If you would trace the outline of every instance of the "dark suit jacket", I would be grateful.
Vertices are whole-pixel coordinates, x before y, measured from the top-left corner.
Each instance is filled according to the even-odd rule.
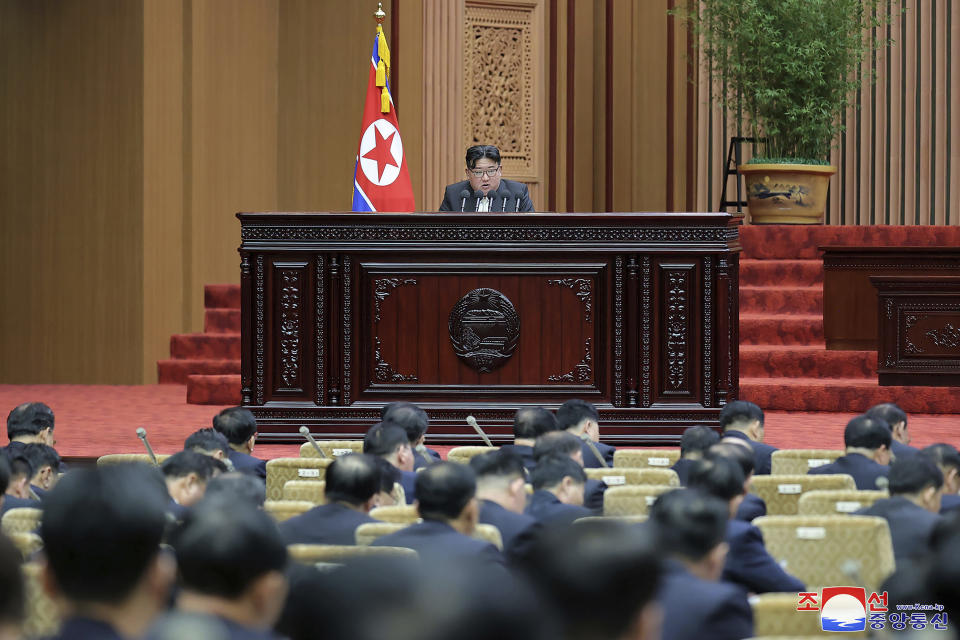
[[[531,496],[525,513],[539,521],[545,526],[564,526],[572,524],[576,519],[595,515],[595,513],[584,507],[573,505],[568,505],[560,502],[553,493],[545,490],[537,490]]]
[[[316,506],[304,513],[280,523],[279,528],[285,544],[312,544],[355,545],[355,529],[362,524],[379,522],[367,514],[337,503]]]
[[[489,193],[488,197],[492,197],[491,212],[533,212],[534,208],[528,192],[528,188],[525,184],[511,180],[501,179],[498,189]],[[472,193],[468,179],[448,186],[445,189],[444,197],[438,211],[447,211],[460,212],[462,200],[460,194],[462,190],[466,189]],[[465,212],[472,212],[477,209],[477,198],[471,196],[467,198],[463,208]]]
[[[934,527],[941,519],[940,515],[932,513],[901,496],[879,500],[869,507],[855,512],[855,515],[879,516],[885,518],[889,525],[895,558],[898,564],[906,560],[913,559],[929,550],[929,539]]]
[[[217,616],[173,610],[160,618],[153,626],[146,636],[146,640],[166,640],[172,637],[191,637],[224,640],[279,640],[279,636],[275,635],[272,631],[247,627],[226,619]]]
[[[882,482],[882,487],[876,483],[879,478],[886,478],[889,473],[889,467],[878,463],[858,453],[852,453],[840,457],[835,462],[810,469],[807,473],[812,475],[825,474],[846,474],[853,477],[857,490],[876,490],[881,488],[886,489],[886,484]]]
[[[955,509],[960,509],[960,495],[956,494],[942,494],[940,514],[944,514]]]
[[[232,449],[228,453],[229,460],[233,463],[235,470],[244,473],[258,477],[264,480],[266,479],[266,461]]]
[[[769,475],[771,472],[771,455],[777,448],[761,442],[757,442],[751,439],[743,432],[732,430],[728,430],[723,433],[724,438],[729,437],[738,438],[747,442],[753,450],[755,459],[755,466],[754,473],[757,475]]]
[[[499,449],[511,451],[520,457],[528,473],[531,473],[536,465],[533,455],[533,447],[528,445],[517,445],[512,444],[508,445],[502,445]]]
[[[400,485],[404,488],[406,503],[411,505],[415,500],[415,488],[416,472],[400,470]]]
[[[752,611],[743,588],[728,583],[705,581],[688,572],[680,563],[674,560],[667,560],[659,594],[659,600],[663,609],[662,640],[738,640],[754,636]]]
[[[461,534],[443,521],[425,520],[373,541],[373,546],[383,546],[404,547],[416,550],[425,561],[450,559],[459,560],[473,560],[503,564],[504,560],[503,556],[493,544]]]
[[[584,488],[584,507],[593,512],[593,515],[602,515],[603,509],[604,494],[608,486],[600,480],[591,479],[587,479]]]
[[[695,461],[688,458],[680,458],[671,468],[676,472],[679,478],[681,486],[687,486],[689,472]]]
[[[426,460],[424,456],[419,451],[415,450],[413,451],[414,459],[414,469],[415,471],[421,468],[428,466],[433,463],[443,461],[439,453],[431,449],[427,448],[426,450],[430,460]]]
[[[2,511],[0,511],[0,515],[14,508],[42,508],[41,502],[36,500],[20,498],[12,495],[4,495],[3,500]]]
[[[596,457],[591,449],[585,441],[581,443],[583,454],[584,468],[600,468],[603,466]],[[606,444],[596,442],[594,443],[609,467],[613,467],[613,459],[616,448]]]
[[[764,500],[755,494],[747,493],[738,508],[735,518],[740,521],[750,522],[758,517],[766,515],[767,510]]]
[[[728,520],[726,539],[729,549],[721,579],[741,586],[751,593],[780,592],[796,592],[805,591],[805,585],[800,581],[783,570],[777,562],[766,550],[761,531],[751,524],[738,520]]]
[[[49,640],[125,640],[118,632],[107,623],[83,617],[71,617],[64,622],[58,634],[54,636]]]
[[[892,439],[890,449],[895,458],[902,458],[911,456],[919,452],[919,449],[913,447],[899,442]]]
[[[528,551],[542,529],[542,525],[530,515],[515,513],[492,501],[482,500],[480,504],[479,522],[495,526],[500,531],[503,541],[504,553],[508,560],[514,561],[524,556]]]

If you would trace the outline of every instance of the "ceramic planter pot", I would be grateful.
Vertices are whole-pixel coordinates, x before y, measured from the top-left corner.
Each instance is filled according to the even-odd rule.
[[[823,224],[829,180],[837,169],[832,166],[794,164],[743,164],[738,169],[745,179],[750,220],[751,224]]]

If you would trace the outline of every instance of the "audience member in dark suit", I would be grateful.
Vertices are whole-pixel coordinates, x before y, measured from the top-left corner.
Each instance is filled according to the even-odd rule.
[[[512,562],[525,555],[541,530],[539,521],[523,513],[526,505],[525,474],[523,464],[519,457],[509,451],[498,450],[476,456],[471,459],[470,465],[476,475],[477,485],[477,497],[480,502],[479,523],[495,525],[502,535],[504,554]]]
[[[56,638],[63,640],[117,640],[142,637],[153,619],[165,608],[176,573],[176,563],[160,546],[167,520],[165,514],[166,495],[153,470],[144,465],[114,465],[72,471],[47,495],[40,529],[47,564],[45,584],[53,596],[66,600],[70,613]]]
[[[257,436],[257,426],[255,418],[249,410],[241,407],[231,407],[223,410],[213,418],[213,428],[220,433],[227,439],[229,447],[228,456],[236,471],[256,476],[266,481],[266,461],[252,456]]]
[[[8,461],[6,453],[0,455],[10,468],[0,515],[11,509],[24,507],[31,508],[41,508],[41,503],[32,492],[30,486],[30,480],[33,475],[33,469],[30,463],[26,458],[19,456]]]
[[[660,640],[661,615],[655,599],[663,570],[660,554],[647,531],[638,532],[636,528],[613,520],[578,524],[574,527],[549,530],[538,542],[522,565],[529,580],[552,606],[563,630],[556,637],[571,640],[593,640],[599,638],[643,640]]]
[[[382,458],[399,470],[400,474],[399,483],[404,490],[406,504],[413,504],[416,498],[415,491],[415,484],[416,474],[413,469],[414,461],[413,452],[405,431],[400,427],[390,422],[380,422],[369,429],[365,435],[363,446],[363,453]]]
[[[355,529],[362,524],[377,522],[367,514],[377,503],[377,497],[380,484],[379,471],[373,457],[363,454],[352,454],[336,458],[325,472],[325,504],[317,506],[302,514],[280,523],[280,531],[286,544],[316,544],[355,545]]]
[[[203,500],[231,500],[238,504],[242,504],[256,508],[263,508],[265,501],[265,483],[255,475],[237,471],[233,471],[214,476],[208,481]]]
[[[30,481],[29,491],[31,499],[42,500],[48,491],[52,489],[59,477],[58,470],[60,466],[60,457],[53,447],[38,442],[25,445],[21,452],[21,456],[28,460],[33,471],[33,475]]]
[[[892,439],[890,449],[894,459],[916,454],[919,449],[909,446],[911,438],[907,428],[908,415],[894,403],[883,403],[870,408],[864,415],[870,418],[881,420],[890,427]]]
[[[531,479],[534,490],[525,512],[540,522],[546,527],[570,525],[579,518],[595,515],[592,511],[583,507],[585,475],[582,466],[567,456],[548,456],[538,460]]]
[[[198,503],[204,496],[207,484],[214,474],[214,461],[212,457],[188,450],[184,450],[173,455],[162,463],[161,470],[165,479],[170,501],[168,509],[178,521],[183,519],[190,507]]]
[[[501,156],[497,147],[490,145],[476,145],[468,148],[466,152],[466,180],[447,186],[439,211],[446,212],[454,211],[485,212],[533,212],[534,208],[526,184],[501,178]],[[470,195],[465,198],[460,194],[466,190]]]
[[[168,616],[162,618],[152,631],[150,637],[164,640],[175,637],[178,629],[181,637],[222,638],[226,640],[264,640],[276,638],[271,629],[279,617],[288,588],[285,572],[287,564],[287,551],[274,521],[264,511],[226,501],[206,501],[191,511],[183,523],[170,535],[170,544],[174,550],[180,577],[180,589],[177,595],[175,610]],[[187,624],[205,631],[196,635],[181,631]]]
[[[934,528],[942,519],[939,515],[943,477],[936,465],[925,456],[917,455],[894,461],[889,471],[889,498],[879,500],[869,507],[856,512],[856,514],[884,517],[889,525],[895,558],[898,564],[918,558],[929,550],[930,538]]]
[[[960,453],[951,445],[943,443],[937,443],[923,448],[920,452],[937,465],[943,476],[943,486],[940,513],[943,514],[960,508]]]
[[[583,451],[580,440],[566,431],[555,431],[544,434],[538,438],[533,450],[534,459],[536,462],[545,457],[552,457],[556,456],[569,457],[583,468]],[[584,485],[584,493],[583,506],[592,511],[597,515],[603,514],[603,497],[607,487],[605,483],[599,480],[587,478]]]
[[[0,591],[0,639],[7,640],[14,640],[21,638],[20,630],[24,620],[26,611],[26,589],[21,567],[23,560],[23,556],[11,540],[4,535],[0,533],[0,583],[3,587]]]
[[[515,415],[513,424],[514,444],[500,446],[501,450],[511,451],[520,457],[528,473],[532,472],[536,464],[533,454],[533,448],[537,438],[544,434],[558,429],[556,418],[553,413],[541,407],[520,408]]]
[[[771,455],[777,448],[763,443],[764,435],[764,414],[761,408],[755,404],[747,401],[737,400],[726,405],[721,409],[719,420],[724,439],[735,439],[746,442],[753,450],[755,457],[754,472],[758,475],[768,475],[771,471]]]
[[[658,549],[667,554],[666,571],[658,596],[663,612],[662,640],[737,640],[753,636],[752,611],[742,587],[719,581],[724,567],[727,550],[726,536],[729,505],[722,500],[699,491],[682,489],[662,494],[651,508],[649,523],[657,541]]]
[[[213,428],[208,427],[195,431],[187,437],[184,443],[184,450],[190,450],[213,458],[220,462],[225,464],[228,470],[233,470],[233,465],[229,461],[230,446],[225,436]]]
[[[373,544],[377,546],[407,547],[416,550],[422,559],[428,561],[473,560],[503,564],[504,557],[497,548],[490,543],[470,537],[474,533],[478,520],[479,508],[476,496],[476,479],[470,466],[442,461],[418,473],[416,479],[417,508],[422,521],[376,540]]]
[[[671,468],[677,473],[682,486],[687,486],[687,475],[694,460],[699,460],[710,447],[719,442],[720,437],[716,430],[702,425],[686,428],[681,437],[680,448],[681,457]]]
[[[406,500],[405,491],[401,484],[401,471],[395,467],[385,459],[378,457],[374,457],[375,462],[379,473],[380,483],[377,496],[377,506],[395,506],[401,504],[406,504]]]
[[[784,571],[772,556],[766,550],[761,532],[755,525],[732,518],[737,511],[745,491],[745,479],[741,468],[734,460],[721,455],[708,452],[707,457],[694,463],[689,479],[689,489],[697,489],[728,502],[730,515],[727,525],[726,541],[729,548],[722,575],[724,581],[736,584],[753,593],[778,592],[797,592],[805,590],[805,584]]]
[[[572,399],[563,403],[557,410],[557,419],[558,427],[582,440],[583,459],[585,468],[613,467],[613,456],[617,448],[599,442],[599,415],[593,404],[580,399]],[[597,449],[606,464],[602,464],[593,451],[593,447]],[[588,439],[594,446],[587,444]]]
[[[408,402],[393,402],[384,406],[381,412],[381,420],[394,423],[404,429],[407,434],[414,456],[414,471],[439,461],[442,459],[439,453],[426,447],[424,443],[429,424],[429,419],[425,411],[418,406]]]
[[[750,492],[754,471],[755,458],[751,448],[743,444],[738,440],[732,440],[725,442],[718,442],[709,448],[708,454],[712,456],[721,456],[729,458],[739,465],[745,478],[743,499],[736,511],[734,518],[741,521],[749,522],[758,517],[766,515],[766,503],[758,496]]]
[[[808,474],[846,474],[854,478],[857,490],[871,490],[886,489],[889,470],[891,433],[885,422],[858,415],[849,421],[844,432],[845,454],[832,463],[809,469]]]
[[[10,459],[22,455],[24,446],[31,443],[39,443],[53,447],[56,443],[54,435],[55,418],[52,410],[46,404],[39,402],[31,402],[22,404],[16,407],[8,414],[7,423],[7,430],[10,443],[4,450]],[[66,473],[66,466],[61,459],[57,472]]]

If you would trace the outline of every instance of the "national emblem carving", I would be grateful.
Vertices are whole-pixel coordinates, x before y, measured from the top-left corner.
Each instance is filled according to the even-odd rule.
[[[460,299],[451,311],[448,323],[449,335],[456,355],[472,368],[482,373],[488,373],[501,366],[513,355],[519,338],[520,328],[519,317],[511,301],[501,292],[488,288],[478,288],[468,293]]]

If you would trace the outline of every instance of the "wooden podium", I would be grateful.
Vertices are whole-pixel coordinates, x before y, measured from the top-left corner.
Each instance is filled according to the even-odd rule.
[[[298,430],[303,424],[327,437],[359,437],[379,419],[381,406],[397,399],[417,403],[431,415],[430,442],[474,443],[480,440],[464,421],[472,413],[496,442],[511,441],[513,412],[520,406],[541,405],[552,409],[571,397],[587,399],[599,407],[603,440],[615,444],[676,444],[684,428],[696,424],[716,425],[720,407],[738,395],[738,218],[727,214],[464,214],[240,213],[242,294],[242,404],[256,414],[261,442],[301,442]]]

